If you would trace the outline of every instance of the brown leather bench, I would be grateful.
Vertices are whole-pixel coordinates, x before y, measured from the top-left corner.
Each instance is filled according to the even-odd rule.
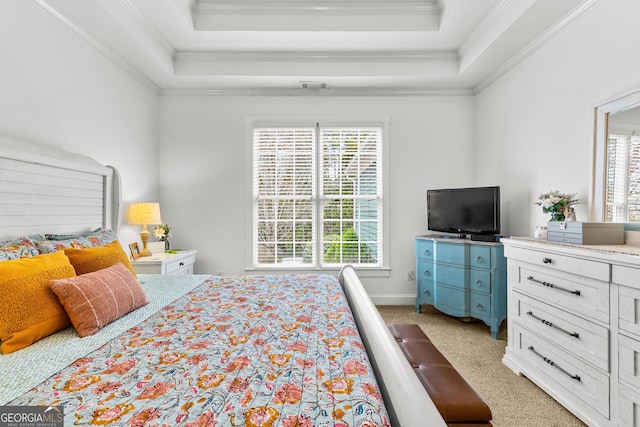
[[[484,426],[491,426],[492,414],[490,408],[431,342],[417,324],[389,324],[388,327],[409,362],[439,411],[448,426],[460,427],[465,426],[473,427]]]

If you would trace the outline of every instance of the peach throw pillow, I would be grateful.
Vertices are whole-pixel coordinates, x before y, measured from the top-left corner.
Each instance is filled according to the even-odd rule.
[[[70,322],[68,316],[49,286],[50,280],[67,278],[75,276],[75,271],[69,260],[62,251],[21,259],[0,262],[0,349],[4,355],[28,346],[43,338],[69,326]]]
[[[103,246],[79,249],[69,248],[64,248],[64,252],[68,256],[71,263],[75,269],[77,275],[84,274],[100,270],[104,268],[112,266],[119,262],[129,269],[133,275],[137,277],[135,271],[132,266],[127,255],[122,248],[118,240]]]
[[[81,275],[71,278],[51,281],[51,288],[58,297],[65,309],[73,325],[81,337],[89,336],[94,334],[107,324],[148,303],[147,297],[136,278],[121,262],[110,267],[94,272]]]

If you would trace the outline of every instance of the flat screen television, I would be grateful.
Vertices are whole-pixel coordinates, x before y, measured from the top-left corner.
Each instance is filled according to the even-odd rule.
[[[500,233],[500,187],[496,186],[483,187],[443,189],[427,190],[427,213],[428,229],[433,231],[471,235],[495,235]]]

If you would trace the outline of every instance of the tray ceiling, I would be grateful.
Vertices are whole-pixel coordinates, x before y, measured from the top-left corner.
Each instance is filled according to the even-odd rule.
[[[213,0],[31,0],[83,37],[97,49],[133,75],[160,93],[208,92],[231,93],[298,93],[312,90],[327,94],[382,93],[471,93],[479,91],[602,0]],[[326,83],[326,89],[314,89],[317,82]],[[310,89],[300,89],[305,81]]]

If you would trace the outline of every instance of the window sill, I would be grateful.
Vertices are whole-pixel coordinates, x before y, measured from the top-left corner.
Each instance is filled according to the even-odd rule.
[[[329,274],[337,276],[341,272],[341,267],[321,268],[293,267],[267,267],[254,268],[252,267],[244,269],[246,273],[257,274]],[[386,267],[374,268],[356,267],[355,270],[359,278],[366,277],[375,277],[386,278],[390,277],[390,268]]]

